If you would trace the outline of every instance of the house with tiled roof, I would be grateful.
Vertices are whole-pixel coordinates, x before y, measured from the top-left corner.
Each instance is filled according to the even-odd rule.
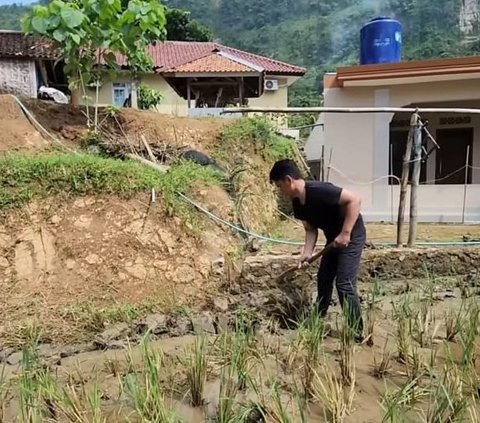
[[[288,88],[306,73],[303,68],[215,43],[211,42],[186,42],[168,41],[148,46],[148,52],[153,60],[152,72],[142,75],[140,82],[161,92],[164,98],[157,110],[179,116],[188,116],[217,115],[224,106],[231,105],[244,105],[278,107],[286,107],[288,102]],[[128,98],[131,91],[131,85],[127,75],[118,77],[115,81],[104,81],[99,91],[99,105],[111,104],[121,106]],[[125,57],[117,56],[117,63],[126,68]]]
[[[56,86],[65,90],[67,86],[65,75],[63,73],[63,67],[58,52],[49,40],[26,35],[17,31],[0,30],[0,93],[8,93],[30,97],[36,97],[40,85],[45,85],[45,81],[49,81],[51,86]]]
[[[212,42],[187,42],[167,41],[150,45],[147,50],[152,59],[153,65],[151,71],[141,75],[139,83],[144,84],[162,93],[163,99],[158,111],[179,116],[189,116],[218,115],[221,109],[228,105],[244,105],[278,107],[286,107],[288,100],[288,88],[306,73],[303,68],[266,57],[239,50]],[[0,91],[35,97],[39,87],[44,84],[67,92],[66,78],[62,75],[63,61],[51,41],[12,31],[0,31]],[[132,83],[125,58],[119,55],[116,61],[124,71],[113,80],[106,77],[100,82],[97,95],[97,86],[90,86],[87,90],[87,97],[90,104],[123,106],[131,104]],[[103,64],[99,59],[99,67]]]

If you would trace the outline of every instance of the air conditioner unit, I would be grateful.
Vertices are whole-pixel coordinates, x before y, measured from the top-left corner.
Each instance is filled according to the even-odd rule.
[[[277,91],[279,88],[278,80],[266,79],[264,85],[264,89],[267,91]]]

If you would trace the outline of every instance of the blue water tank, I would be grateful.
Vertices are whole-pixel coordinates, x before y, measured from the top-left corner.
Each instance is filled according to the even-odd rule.
[[[396,20],[386,17],[378,17],[370,21],[363,26],[360,32],[360,64],[367,64],[390,63],[399,62],[401,59],[402,33],[402,28],[401,23]]]

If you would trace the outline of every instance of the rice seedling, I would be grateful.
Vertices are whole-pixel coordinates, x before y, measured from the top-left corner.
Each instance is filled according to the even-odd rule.
[[[36,351],[32,347],[27,347],[23,349],[22,358],[22,373],[20,377],[19,390],[20,388],[20,417],[22,422],[35,423],[43,421],[43,417],[39,377],[40,367]]]
[[[392,354],[391,350],[387,348],[389,339],[386,339],[381,355],[381,360],[377,361],[375,353],[373,355],[374,364],[373,369],[373,376],[380,379],[386,376],[390,370],[390,363],[392,358]]]
[[[367,311],[366,317],[366,321],[365,334],[366,344],[371,347],[374,346],[374,330],[376,322],[376,313],[375,309],[371,308],[368,308]]]
[[[411,356],[409,358],[405,363],[406,370],[407,376],[410,381],[414,381],[419,380],[423,377],[426,366],[422,357],[421,356],[419,351],[417,347],[413,347]]]
[[[455,367],[446,367],[441,379],[436,388],[431,392],[429,404],[427,411],[422,413],[421,417],[424,423],[463,422],[465,418],[468,407],[468,401],[466,397],[463,393],[463,382],[458,372]]]
[[[466,320],[462,327],[459,337],[462,348],[463,364],[465,368],[471,368],[475,366],[476,358],[475,350],[476,346],[476,340],[478,333],[478,328],[480,313],[480,308],[474,301],[468,307]]]
[[[104,367],[107,372],[111,374],[115,377],[119,376],[121,372],[121,368],[119,360],[115,359],[107,359],[104,364]]]
[[[433,338],[438,330],[439,326],[438,325],[432,329],[432,327],[435,323],[435,317],[428,303],[422,301],[419,308],[416,312],[415,317],[413,320],[413,336],[414,340],[418,342],[421,347],[426,347],[431,345]]]
[[[422,286],[424,286],[424,294],[425,292],[427,298],[430,305],[431,307],[434,303],[434,295],[435,291],[436,281],[435,275],[432,275],[429,269],[426,264],[427,263],[423,263],[426,278],[425,279],[426,283]]]
[[[147,338],[142,341],[143,369],[143,375],[129,374],[125,377],[123,389],[131,399],[133,403],[135,411],[142,422],[156,422],[169,423],[178,422],[175,414],[167,407],[163,392],[161,388],[160,372],[163,362],[163,356],[161,352],[152,349]]]
[[[464,302],[462,302],[458,310],[450,309],[446,312],[444,318],[446,330],[446,340],[449,342],[453,342],[460,331],[462,327],[465,318],[464,311]]]
[[[75,423],[106,423],[106,418],[103,414],[101,408],[101,394],[97,384],[94,384],[89,392],[82,388],[81,395],[73,386],[68,385],[63,389],[61,393],[57,393],[55,397],[55,405],[63,416],[70,422]]]
[[[413,343],[411,325],[411,320],[407,315],[401,314],[398,318],[397,335],[396,344],[397,342],[398,357],[399,361],[404,363],[408,363],[411,359],[413,351]]]
[[[203,402],[203,393],[207,377],[208,366],[207,363],[207,341],[205,336],[200,336],[196,338],[193,348],[190,347],[189,355],[187,361],[187,381],[189,388],[191,399],[191,405],[194,407],[202,406]]]
[[[350,324],[349,319],[348,306],[346,306],[344,312],[342,313],[343,317],[343,323],[339,329],[340,337],[340,362],[339,360],[342,381],[345,386],[353,386],[355,379],[354,347],[355,343],[355,326]]]
[[[401,387],[396,390],[391,391],[384,395],[384,403],[397,404],[394,408],[401,409],[401,407],[408,406],[413,404],[429,396],[430,394],[430,390],[428,387],[424,387],[419,384],[419,380],[415,379],[416,380],[410,380]]]
[[[280,390],[278,382],[273,382],[270,393],[272,401],[272,406],[270,411],[268,414],[268,421],[274,423],[291,423],[291,419],[288,412],[287,405],[282,399]]]
[[[253,317],[247,312],[240,310],[235,317],[234,326],[234,330],[225,329],[215,343],[216,347],[220,354],[221,365],[224,366],[228,364],[233,366],[237,376],[237,381],[240,390],[245,390],[248,378],[255,365],[262,362],[262,358],[256,343]]]
[[[236,380],[235,369],[232,365],[227,365],[222,370],[220,377],[220,387],[217,417],[217,423],[233,423],[235,418],[236,412],[235,408],[236,404],[236,400],[239,390],[238,380]]]
[[[382,399],[381,406],[384,412],[382,423],[404,423],[405,419],[401,404],[399,404],[398,397],[395,392],[386,391]]]
[[[305,396],[307,397],[311,395],[311,388],[315,373],[321,363],[320,360],[325,329],[324,322],[316,308],[314,308],[310,315],[299,324],[297,330],[297,339],[295,348],[294,350],[297,355],[301,350],[302,354],[302,382]]]
[[[355,392],[353,383],[348,390],[343,386],[342,378],[337,376],[333,370],[325,365],[320,373],[315,372],[315,377],[312,386],[312,391],[314,399],[323,405],[328,422],[339,423],[343,422],[346,416],[350,411],[352,406]]]

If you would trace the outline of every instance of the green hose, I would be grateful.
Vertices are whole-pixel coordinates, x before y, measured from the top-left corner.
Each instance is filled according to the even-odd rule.
[[[245,230],[217,216],[209,211],[180,192],[176,193],[185,201],[196,208],[201,211],[213,220],[227,226],[236,231],[250,236],[259,239],[269,242],[278,244],[303,246],[305,244],[300,241],[285,240],[272,238],[251,232]],[[475,246],[480,246],[480,241],[471,241],[467,242],[455,241],[440,241],[434,242],[417,242],[416,246],[460,246],[464,247]],[[381,243],[377,243],[374,245],[381,247],[397,247],[394,243],[383,242]]]

